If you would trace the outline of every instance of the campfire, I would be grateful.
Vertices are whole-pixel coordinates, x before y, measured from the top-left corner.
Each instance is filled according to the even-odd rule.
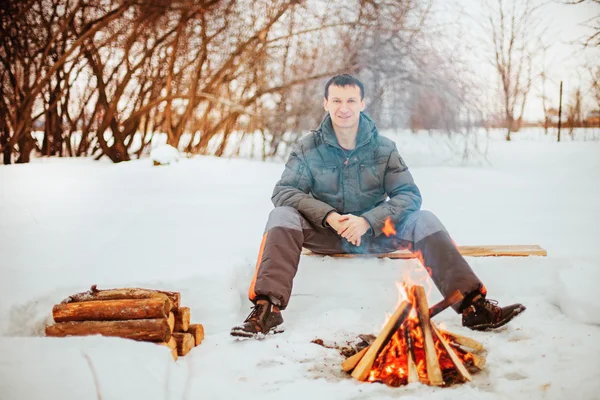
[[[462,294],[457,291],[429,309],[423,286],[403,286],[403,299],[392,316],[388,319],[379,335],[364,349],[345,360],[342,364],[344,371],[351,373],[352,377],[360,381],[379,382],[395,387],[415,382],[436,386],[447,386],[472,380],[471,373],[481,370],[486,359],[474,353],[483,351],[482,344],[469,338],[441,330],[430,319],[452,305],[462,300]]]

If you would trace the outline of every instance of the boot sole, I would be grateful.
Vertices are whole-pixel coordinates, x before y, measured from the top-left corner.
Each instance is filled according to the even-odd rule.
[[[232,328],[230,335],[239,339],[249,339],[253,338],[259,340],[265,339],[268,335],[272,335],[282,333],[286,330],[281,324],[270,329],[266,334],[261,332],[254,333],[245,331],[241,329]]]
[[[467,328],[474,330],[481,331],[486,331],[496,329],[501,327],[505,325],[526,310],[525,306],[517,308],[510,314],[502,320],[494,324],[486,324],[476,325],[471,327],[467,326]]]

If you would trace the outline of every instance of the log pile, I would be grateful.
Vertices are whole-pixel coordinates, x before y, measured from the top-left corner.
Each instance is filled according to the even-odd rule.
[[[481,343],[469,338],[440,330],[430,319],[446,308],[463,299],[459,291],[428,309],[424,288],[420,286],[407,287],[407,300],[403,301],[386,323],[381,332],[368,346],[345,360],[342,364],[342,369],[358,381],[381,382],[395,387],[415,382],[419,382],[434,386],[449,386],[456,383],[471,381],[471,374],[482,369],[485,363],[485,358],[477,353],[484,351]]]
[[[45,327],[46,335],[54,337],[98,335],[119,337],[141,341],[147,341],[167,346],[172,350],[173,357],[184,356],[193,348],[201,343],[204,337],[204,330],[202,324],[191,324],[190,308],[180,306],[180,293],[138,288],[127,288],[99,290],[94,284],[89,291],[72,295],[53,307],[52,313],[55,324]]]

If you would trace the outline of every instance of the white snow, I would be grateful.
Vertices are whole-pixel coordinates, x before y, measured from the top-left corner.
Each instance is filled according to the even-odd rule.
[[[467,258],[493,298],[504,304],[521,301],[529,309],[520,317],[498,332],[472,332],[460,327],[460,318],[449,309],[435,318],[448,329],[481,340],[488,351],[485,371],[475,375],[472,383],[441,389],[416,384],[396,389],[353,381],[340,371],[341,354],[309,342],[317,337],[331,343],[354,339],[359,333],[376,333],[397,301],[395,282],[408,273],[421,277],[413,261],[302,257],[289,308],[284,313],[286,332],[260,341],[237,341],[228,337],[230,327],[242,321],[251,309],[246,296],[268,212],[273,185],[282,172],[283,163],[208,157],[185,158],[167,168],[155,168],[145,159],[118,164],[81,159],[37,159],[30,164],[0,167],[0,399],[81,399],[94,398],[193,399],[197,398],[326,399],[416,398],[449,399],[600,399],[600,312],[595,287],[600,280],[600,141],[570,140],[558,143],[538,132],[516,134],[510,144],[501,140],[502,132],[492,134],[486,159],[480,156],[469,166],[458,166],[451,145],[440,136],[392,134],[422,191],[425,208],[437,213],[458,244],[538,244],[548,250],[548,257],[506,258]],[[175,363],[165,347],[114,338],[94,337],[57,339],[43,337],[43,325],[51,322],[51,306],[70,294],[87,290],[94,283],[100,288],[135,286],[181,291],[183,304],[192,310],[192,321],[205,324],[205,342]],[[431,303],[441,299],[434,288],[430,295]]]
[[[151,150],[150,154],[150,158],[155,162],[161,165],[168,165],[175,162],[179,161],[180,156],[178,151],[175,147],[165,144],[160,144]]]

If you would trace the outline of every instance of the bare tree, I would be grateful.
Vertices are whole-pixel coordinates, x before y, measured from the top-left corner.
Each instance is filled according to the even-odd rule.
[[[573,137],[574,127],[581,127],[583,122],[582,97],[582,92],[581,87],[578,87],[572,94],[570,102],[567,106],[566,118],[567,120],[565,125],[569,127],[569,135]]]
[[[52,86],[52,80],[60,76],[60,71],[76,54],[82,43],[125,13],[131,5],[125,1],[115,5],[106,5],[102,14],[82,25],[77,37],[69,37],[72,31],[68,29],[80,12],[92,6],[86,1],[71,2],[67,0],[60,4],[49,0],[33,0],[21,1],[11,0],[4,3],[0,11],[0,37],[2,41],[0,45],[0,74],[4,88],[0,104],[6,122],[3,127],[2,149],[5,163],[10,163],[12,151],[18,150],[17,162],[28,162],[35,144],[32,134],[32,129],[35,119],[44,114],[35,114],[38,108],[43,108],[41,96],[45,89]],[[53,105],[65,91],[56,89],[54,84],[56,90],[51,90],[52,96],[48,97],[47,105]],[[47,29],[39,29],[40,22]],[[69,43],[64,47],[59,44]]]
[[[437,125],[448,131],[457,127],[460,115],[473,100],[465,94],[464,70],[454,67],[461,63],[436,44],[442,35],[428,24],[433,0],[392,2],[383,0],[361,0],[353,4],[328,0],[118,0],[10,0],[0,4],[0,145],[4,163],[28,161],[33,148],[43,155],[55,155],[107,157],[116,163],[146,153],[154,135],[166,133],[167,143],[193,153],[222,155],[237,148],[244,136],[258,132],[263,138],[263,157],[273,156],[323,117],[322,90],[324,79],[341,72],[357,74],[369,87],[369,111],[381,127],[400,126],[406,119],[406,105],[419,87],[423,103],[428,92],[438,98]],[[34,125],[43,133],[40,143],[34,137]]]
[[[490,60],[496,72],[500,82],[500,90],[502,98],[502,111],[504,115],[506,131],[506,140],[511,140],[511,133],[519,130],[528,96],[531,89],[534,75],[534,62],[541,49],[548,48],[545,44],[541,43],[543,27],[540,12],[541,5],[536,3],[532,0],[490,0],[485,3],[486,18],[483,26],[486,32],[488,42],[492,49]]]
[[[600,112],[600,66],[588,66],[587,69],[590,75],[591,89],[592,94],[596,109]]]
[[[582,44],[586,47],[600,47],[600,13],[592,16],[588,19],[584,25],[588,27],[592,31],[587,37],[583,39]],[[574,5],[583,4],[596,4],[600,6],[600,0],[574,0],[570,1],[567,1],[566,4]]]

